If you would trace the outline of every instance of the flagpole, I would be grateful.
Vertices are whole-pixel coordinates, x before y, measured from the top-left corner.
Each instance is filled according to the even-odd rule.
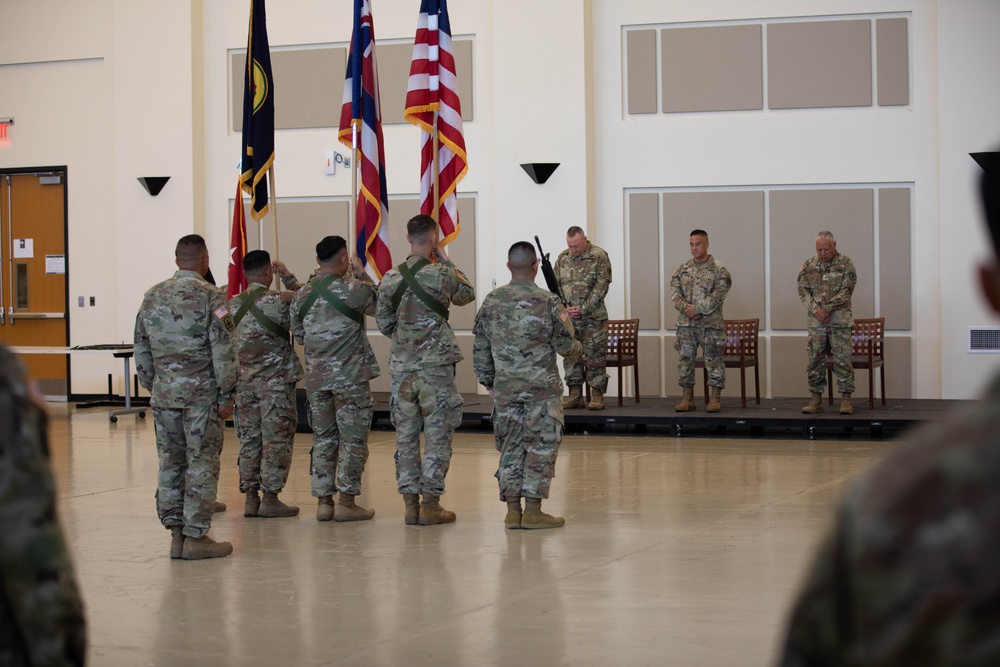
[[[432,154],[433,158],[433,164],[432,168],[433,178],[433,200],[432,217],[439,225],[438,231],[440,232],[439,193],[440,186],[439,181],[440,174],[439,169],[439,146],[438,123],[439,115],[438,111],[434,111],[433,116],[433,138],[433,150]]]
[[[280,256],[278,238],[278,228],[277,207],[275,179],[274,175],[275,173],[273,161],[269,169],[268,177],[270,193],[270,203],[272,214],[274,251],[274,260],[279,262]],[[261,240],[263,244],[263,218],[261,221]],[[279,292],[282,288],[282,283],[279,279]]]
[[[352,179],[348,237],[349,241],[349,256],[356,256],[357,234],[356,228],[357,224],[356,217],[357,213],[358,191],[358,172],[359,168],[358,149],[358,119],[352,119],[352,165],[351,169]]]

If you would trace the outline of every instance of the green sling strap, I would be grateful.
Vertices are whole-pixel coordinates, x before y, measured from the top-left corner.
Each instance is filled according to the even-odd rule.
[[[392,300],[393,308],[398,311],[399,305],[407,287],[430,309],[448,322],[450,310],[431,296],[415,279],[415,274],[431,263],[427,260],[422,258],[416,262],[412,268],[404,262],[397,267],[405,283],[400,283],[393,295]]]
[[[365,322],[363,313],[351,308],[327,287],[335,277],[331,274],[311,282],[313,289],[299,309],[299,319],[303,320],[316,301],[321,296],[328,304],[339,312],[355,322],[363,326]]]
[[[246,293],[245,299],[234,317],[234,322],[238,325],[248,312],[253,315],[260,325],[273,334],[284,340],[289,340],[289,330],[283,327],[263,313],[255,304],[264,291],[264,288],[259,287]]]

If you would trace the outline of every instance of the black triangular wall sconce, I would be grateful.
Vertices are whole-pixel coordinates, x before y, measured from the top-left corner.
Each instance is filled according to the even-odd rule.
[[[520,166],[536,184],[544,184],[561,163],[522,163]]]
[[[137,179],[148,193],[152,196],[157,196],[171,177],[139,177]]]
[[[985,172],[1000,167],[1000,153],[996,152],[979,152],[977,153],[970,153],[970,155]]]

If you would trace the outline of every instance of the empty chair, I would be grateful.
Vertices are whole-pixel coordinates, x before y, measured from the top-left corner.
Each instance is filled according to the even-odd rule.
[[[606,367],[617,367],[619,392],[618,401],[620,407],[623,403],[623,367],[633,367],[634,389],[635,403],[640,403],[638,367],[638,339],[639,319],[629,319],[627,320],[607,320],[608,339],[606,361]]]

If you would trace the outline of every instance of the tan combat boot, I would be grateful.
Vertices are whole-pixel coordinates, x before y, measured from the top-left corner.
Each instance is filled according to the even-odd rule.
[[[802,408],[802,413],[809,414],[816,414],[825,412],[822,402],[822,393],[814,393],[811,394],[811,400],[809,404]]]
[[[185,537],[182,532],[182,526],[172,526],[170,530],[172,535],[170,551],[170,559],[179,559],[182,557],[182,553]]]
[[[521,498],[519,497],[508,497],[506,501],[508,511],[505,517],[504,522],[506,529],[519,529],[522,516]]]
[[[839,414],[844,415],[849,415],[853,414],[853,406],[850,393],[843,393],[839,410]]]
[[[693,392],[693,388],[689,387],[685,387],[683,390],[683,395],[681,400],[674,408],[676,412],[682,412],[695,411],[696,407]]]
[[[403,494],[404,504],[405,508],[404,513],[404,520],[406,525],[417,525],[420,512],[420,499],[419,494]]]
[[[368,520],[373,518],[375,514],[374,510],[361,507],[355,504],[355,495],[340,492],[340,496],[339,501],[335,508],[334,520],[339,522]]]
[[[227,505],[223,502],[219,501],[215,501],[214,506],[213,513],[219,513],[227,510]]]
[[[419,512],[418,525],[433,525],[447,523],[451,523],[456,521],[456,513],[446,510],[440,505],[439,496],[424,493]]]
[[[721,411],[721,388],[713,386],[710,389],[710,399],[705,410],[710,413],[717,413]]]
[[[333,519],[335,510],[333,500],[331,495],[326,495],[318,498],[316,517],[318,521],[329,521]]]
[[[299,514],[299,507],[287,505],[278,499],[278,494],[264,491],[263,499],[258,510],[257,516],[265,518],[291,517]]]
[[[181,558],[187,560],[193,560],[224,557],[229,555],[234,551],[230,542],[217,542],[207,535],[200,538],[185,537],[183,544]]]
[[[258,511],[260,507],[261,500],[257,489],[251,489],[246,491],[246,495],[244,511],[244,517],[254,517],[258,516]]]
[[[582,385],[574,385],[569,387],[569,396],[563,400],[563,409],[585,408],[585,400],[582,391]]]
[[[525,498],[525,510],[521,517],[520,528],[525,530],[542,529],[561,527],[565,525],[565,519],[562,517],[556,517],[545,513],[541,511],[541,499]]]
[[[591,394],[591,400],[588,406],[587,406],[589,410],[603,410],[605,406],[604,395],[602,391],[596,389],[592,389]]]

